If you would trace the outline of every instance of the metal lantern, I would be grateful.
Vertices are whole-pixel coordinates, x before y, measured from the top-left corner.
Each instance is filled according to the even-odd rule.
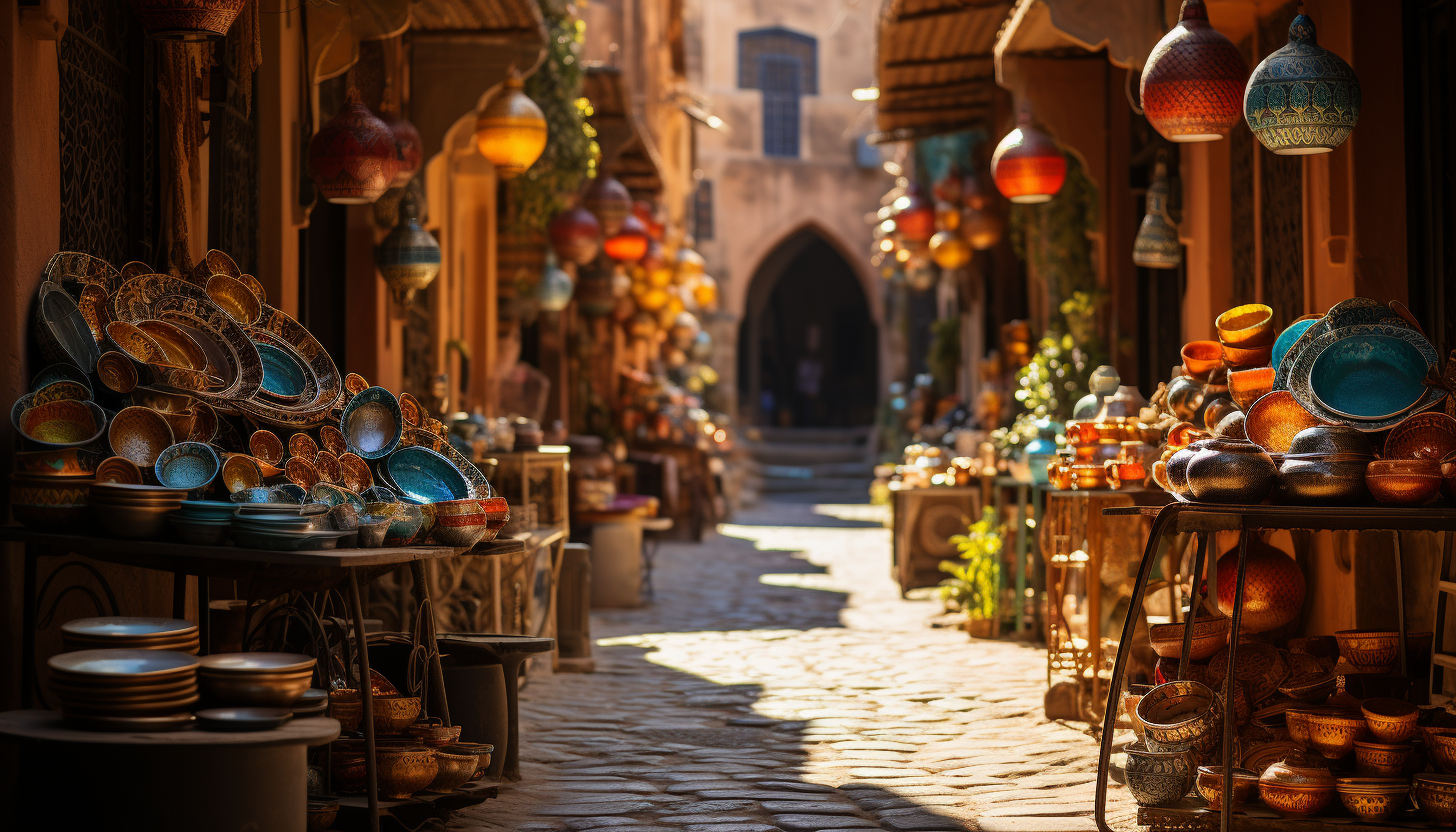
[[[603,174],[593,179],[582,195],[582,205],[596,217],[601,226],[602,233],[609,236],[614,235],[619,231],[626,216],[630,213],[632,206],[632,199],[626,187],[612,176]]]
[[[1311,18],[1302,13],[1296,15],[1290,26],[1288,43],[1261,62],[1250,77],[1244,95],[1244,114],[1250,128],[1263,145],[1278,155],[1305,155],[1329,152],[1343,143],[1355,127],[1360,111],[1360,85],[1354,70],[1343,58],[1317,45],[1315,26]]]
[[[1170,190],[1166,161],[1160,158],[1156,164],[1153,180],[1146,194],[1146,214],[1142,221],[1134,242],[1133,261],[1138,266],[1149,268],[1170,269],[1177,268],[1182,262],[1182,248],[1176,229],[1167,212]]]
[[[1166,34],[1153,49],[1144,67],[1140,84],[1142,106],[1151,125],[1164,137],[1175,142],[1196,142],[1222,139],[1238,123],[1241,113],[1241,98],[1247,70],[1242,54],[1230,40],[1211,26],[1203,0],[1184,0],[1177,25]]]
[[[606,239],[603,248],[607,256],[620,262],[635,262],[642,259],[648,252],[651,241],[644,225],[636,216],[630,215],[624,217],[617,232]]]
[[[559,213],[548,224],[548,232],[552,247],[558,257],[565,261],[583,265],[592,261],[600,251],[603,239],[601,225],[594,214],[582,206],[575,206]]]
[[[683,245],[678,249],[675,256],[676,269],[680,277],[688,277],[702,275],[705,267],[704,258],[685,240]]]
[[[402,187],[408,183],[420,169],[422,162],[422,139],[416,127],[410,122],[391,112],[386,112],[379,117],[391,133],[398,152],[397,167],[391,186]]]
[[[138,17],[147,36],[155,39],[188,42],[216,40],[224,37],[248,0],[131,0],[131,7]]]
[[[514,73],[504,83],[500,92],[491,99],[477,119],[475,138],[479,152],[495,166],[500,179],[510,179],[524,172],[538,159],[545,148],[547,140],[547,126],[544,113],[523,91],[523,81]]]
[[[536,297],[541,310],[549,312],[560,312],[570,304],[574,288],[574,282],[570,274],[559,267],[554,255],[548,255],[547,265],[537,285]]]
[[[1029,110],[1023,108],[1018,119],[1018,126],[1005,136],[996,147],[991,164],[992,177],[999,191],[1013,202],[1029,204],[1047,202],[1061,189],[1066,177],[1066,159],[1053,139],[1035,127]]]
[[[375,202],[392,183],[398,167],[399,152],[391,130],[363,104],[356,89],[350,88],[344,105],[337,114],[314,135],[309,144],[308,159],[313,178],[322,195],[330,202],[341,204],[365,204]]]
[[[421,227],[415,216],[415,206],[411,203],[401,206],[401,220],[376,248],[376,265],[389,287],[393,298],[401,309],[409,306],[416,292],[429,286],[441,269],[441,253],[438,243],[432,235]]]
[[[934,262],[943,269],[957,269],[969,263],[974,253],[970,242],[955,231],[946,230],[938,232],[929,240],[929,251]]]
[[[922,195],[918,186],[913,181],[904,186],[904,193],[894,201],[893,205],[896,210],[893,218],[896,230],[902,239],[912,242],[927,243],[936,231],[934,206]]]

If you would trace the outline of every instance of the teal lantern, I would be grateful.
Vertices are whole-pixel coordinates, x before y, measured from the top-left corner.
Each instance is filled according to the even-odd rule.
[[[1256,67],[1246,87],[1244,98],[1244,112],[1249,127],[1264,146],[1278,155],[1305,155],[1329,152],[1344,142],[1356,125],[1360,108],[1360,85],[1354,70],[1343,58],[1317,45],[1314,22],[1303,13],[1295,16],[1290,26],[1288,43],[1270,55]]]
[[[1182,262],[1182,248],[1175,225],[1171,221],[1167,208],[1170,197],[1170,186],[1166,162],[1161,154],[1156,163],[1152,182],[1146,193],[1146,212],[1134,241],[1133,264],[1147,268],[1176,269]]]
[[[434,237],[420,226],[415,205],[407,200],[400,207],[400,221],[376,248],[376,265],[389,287],[393,298],[401,309],[409,306],[416,292],[429,286],[441,270],[441,249]]]
[[[570,303],[574,289],[574,281],[568,273],[559,267],[554,253],[548,253],[546,267],[537,285],[536,295],[541,310],[549,312],[559,312],[565,309]]]

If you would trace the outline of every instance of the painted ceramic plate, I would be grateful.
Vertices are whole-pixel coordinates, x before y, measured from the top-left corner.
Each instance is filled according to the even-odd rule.
[[[344,434],[349,451],[366,460],[382,459],[396,448],[401,440],[403,425],[401,410],[393,394],[381,387],[371,387],[353,397],[345,408],[341,420],[341,430]]]
[[[282,404],[253,401],[238,402],[239,409],[252,418],[275,425],[302,428],[315,427],[330,418],[330,412],[343,390],[343,381],[332,358],[307,329],[286,313],[265,304],[257,326],[247,328],[253,337],[289,351],[310,371],[317,387],[311,397],[306,390],[296,403]]]
[[[198,667],[200,659],[187,653],[139,649],[96,649],[57,654],[46,661],[51,670],[61,674],[89,677],[103,676],[111,678],[130,677],[154,678],[188,674]]]
[[[303,671],[313,668],[317,662],[315,658],[302,654],[274,652],[239,652],[215,654],[199,658],[198,663],[202,672],[213,673],[244,674],[271,673]]]
[[[1317,417],[1331,422],[1349,425],[1363,432],[1377,432],[1389,429],[1404,420],[1409,413],[1420,412],[1440,403],[1447,393],[1442,388],[1428,387],[1415,404],[1398,414],[1380,420],[1365,420],[1342,415],[1331,410],[1318,399],[1311,387],[1311,376],[1317,358],[1328,348],[1340,341],[1350,338],[1370,338],[1376,336],[1403,340],[1420,352],[1428,366],[1437,366],[1439,359],[1435,349],[1423,335],[1407,326],[1402,319],[1401,324],[1359,325],[1333,330],[1318,336],[1296,355],[1291,348],[1292,363],[1289,374],[1289,390],[1301,406]],[[1307,336],[1319,327],[1313,326],[1305,332]]]
[[[297,401],[308,386],[308,380],[303,367],[296,362],[290,354],[272,345],[254,342],[263,365],[264,375],[260,388],[261,392],[281,401]]]
[[[167,487],[192,490],[201,488],[211,482],[221,469],[221,462],[216,452],[211,446],[201,442],[185,441],[168,446],[157,458],[154,469],[158,482]]]
[[[61,626],[63,632],[72,634],[99,637],[129,637],[174,635],[181,636],[197,632],[198,626],[189,621],[178,619],[139,617],[108,616],[73,620]]]
[[[1350,418],[1366,421],[1385,420],[1407,412],[1421,400],[1427,390],[1423,382],[1430,364],[1420,349],[1408,340],[1391,336],[1372,334],[1341,339],[1320,350],[1311,367],[1309,383],[1312,395],[1331,412]]]
[[[404,496],[426,503],[433,503],[472,498],[472,490],[463,472],[450,460],[441,454],[426,447],[414,446],[399,449],[388,456],[386,463],[391,478],[400,489]]]

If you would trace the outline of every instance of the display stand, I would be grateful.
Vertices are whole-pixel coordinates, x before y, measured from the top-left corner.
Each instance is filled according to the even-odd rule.
[[[936,586],[946,575],[938,569],[940,562],[958,557],[958,550],[950,541],[951,536],[966,533],[968,525],[980,519],[984,490],[980,482],[973,485],[900,489],[891,493],[892,523],[892,573],[903,595],[911,589]]]
[[[1230,624],[1227,667],[1236,667],[1248,554],[1248,532],[1267,530],[1351,531],[1386,530],[1394,535],[1394,576],[1397,595],[1400,672],[1405,672],[1406,636],[1400,531],[1456,531],[1456,508],[1403,508],[1380,506],[1292,506],[1208,504],[1176,502],[1161,508],[1147,507],[1107,508],[1103,515],[1152,517],[1153,527],[1142,557],[1131,608],[1139,611],[1159,545],[1165,535],[1192,532],[1199,540],[1192,575],[1202,575],[1211,533],[1222,531],[1239,531],[1235,599]],[[1138,824],[1158,830],[1265,831],[1311,832],[1338,824],[1340,828],[1354,830],[1429,827],[1429,822],[1371,824],[1343,816],[1317,817],[1300,820],[1279,819],[1262,812],[1233,812],[1231,796],[1235,719],[1232,689],[1237,673],[1228,672],[1221,693],[1224,710],[1222,744],[1223,790],[1221,811],[1211,811],[1188,802],[1170,807],[1143,807],[1138,810]],[[1112,832],[1107,822],[1107,788],[1114,730],[1136,615],[1130,615],[1124,625],[1122,641],[1115,661],[1102,732],[1095,801],[1095,819],[1100,832]],[[1186,679],[1195,615],[1186,620],[1178,676]],[[1190,609],[1197,610],[1201,602],[1199,581],[1194,581]]]

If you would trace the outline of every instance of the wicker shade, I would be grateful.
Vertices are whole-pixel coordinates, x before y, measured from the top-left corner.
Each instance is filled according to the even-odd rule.
[[[512,178],[522,173],[534,163],[544,150],[547,140],[547,127],[543,111],[523,92],[523,83],[519,77],[513,76],[506,80],[500,92],[493,97],[477,119],[476,140],[480,153],[494,165],[501,179]]]
[[[1182,263],[1182,250],[1175,227],[1167,212],[1170,189],[1166,162],[1160,158],[1156,165],[1153,180],[1146,194],[1146,212],[1134,241],[1133,261],[1136,265],[1147,268],[1171,269],[1176,268]]]
[[[1176,142],[1195,142],[1222,139],[1238,123],[1241,113],[1241,97],[1247,71],[1242,54],[1233,43],[1210,25],[1204,0],[1183,0],[1178,24],[1165,35],[1152,50],[1144,67],[1141,80],[1141,101],[1147,119],[1163,137]]]
[[[1249,126],[1261,143],[1278,155],[1306,155],[1328,152],[1343,143],[1355,127],[1360,109],[1360,84],[1354,71],[1344,59],[1317,44],[1314,22],[1307,15],[1297,14],[1290,25],[1288,43],[1258,65],[1249,80],[1244,97],[1244,113]]]
[[[1048,201],[1061,189],[1066,177],[1066,159],[1055,141],[1034,126],[1029,111],[1024,108],[1019,116],[1018,125],[1000,141],[993,155],[991,165],[992,177],[999,191],[1013,203],[1039,203]]]

